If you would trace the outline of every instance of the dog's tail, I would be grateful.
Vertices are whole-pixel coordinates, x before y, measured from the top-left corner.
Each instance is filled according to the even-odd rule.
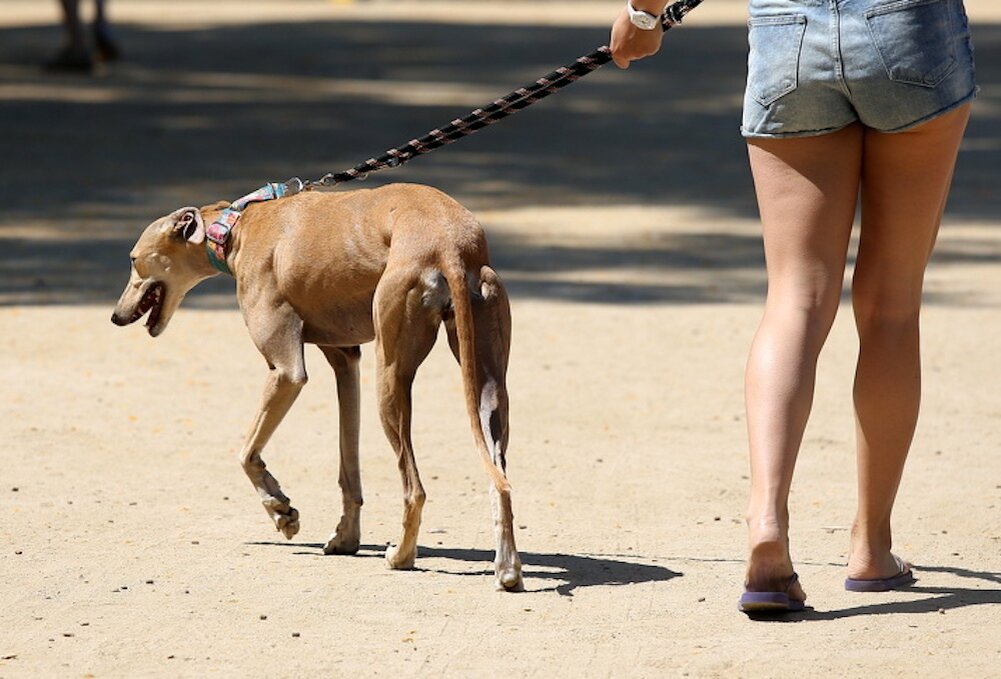
[[[487,435],[490,425],[490,418],[481,414],[477,360],[476,337],[472,307],[472,295],[480,293],[470,290],[464,267],[457,257],[441,262],[441,269],[449,288],[453,307],[458,348],[458,356],[463,382],[463,390],[474,439],[488,473],[497,491],[503,494],[510,492],[510,484],[491,451],[492,447],[501,443],[488,442]],[[488,398],[493,395],[484,393],[483,397]],[[500,459],[499,451],[496,459]]]

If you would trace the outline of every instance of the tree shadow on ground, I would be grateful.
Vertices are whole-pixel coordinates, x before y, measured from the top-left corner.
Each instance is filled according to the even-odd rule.
[[[112,302],[126,279],[128,251],[144,225],[179,206],[235,198],[268,181],[343,169],[483,104],[604,43],[606,29],[332,21],[235,25],[191,29],[120,25],[129,60],[93,78],[42,74],[37,66],[59,38],[56,27],[0,28],[0,157],[17,161],[0,163],[0,305]],[[747,220],[748,232],[703,233],[698,221],[655,241],[609,237],[617,228],[613,217],[601,242],[540,248],[504,231],[490,230],[494,258],[516,296],[587,302],[654,304],[733,302],[762,295],[761,261],[753,193],[738,125],[746,45],[745,28],[687,26],[671,33],[661,54],[622,73],[608,66],[537,106],[474,137],[359,185],[366,188],[397,180],[435,184],[476,211],[539,206],[615,207],[628,205],[690,207],[717,218]],[[974,26],[982,94],[957,171],[949,219],[997,220],[996,186],[1001,185],[1001,26]],[[936,255],[936,262],[998,263],[997,243],[971,254],[968,242],[953,249],[946,241]],[[207,308],[234,307],[231,282],[219,280],[196,289],[194,302]],[[682,274],[670,283],[636,285],[633,271],[662,266]],[[611,271],[611,281],[574,280],[577,272],[598,268]]]

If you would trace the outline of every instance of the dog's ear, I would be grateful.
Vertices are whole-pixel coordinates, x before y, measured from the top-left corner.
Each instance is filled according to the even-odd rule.
[[[174,217],[172,229],[175,236],[183,240],[196,244],[201,244],[205,238],[205,224],[200,212],[196,207],[186,207],[176,211],[172,216]]]

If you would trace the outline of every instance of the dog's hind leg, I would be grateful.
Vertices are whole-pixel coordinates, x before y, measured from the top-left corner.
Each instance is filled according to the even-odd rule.
[[[480,425],[490,453],[491,463],[496,467],[501,481],[506,481],[506,454],[509,436],[509,403],[506,380],[511,338],[510,304],[505,288],[496,273],[486,265],[479,272],[479,287],[470,294],[476,364],[476,392]],[[511,591],[520,591],[523,587],[521,562],[516,548],[513,525],[513,513],[510,487],[506,483],[498,484],[496,476],[489,490],[493,516],[496,547],[495,572],[499,587]],[[445,323],[448,341],[456,360],[461,362],[459,341],[455,324],[459,319],[451,318]]]
[[[412,569],[417,553],[417,539],[425,497],[415,460],[411,436],[411,420],[412,412],[411,389],[416,372],[434,344],[440,319],[440,308],[435,301],[429,301],[428,288],[437,285],[444,286],[444,281],[433,274],[422,279],[408,270],[398,274],[386,273],[375,291],[374,309],[379,410],[384,430],[397,456],[404,492],[404,506],[402,534],[398,544],[387,549],[386,557],[389,567],[396,569]]]
[[[340,450],[339,486],[342,492],[343,512],[335,531],[328,540],[324,548],[324,554],[355,554],[360,547],[360,512],[363,501],[359,462],[360,394],[359,362],[361,354],[359,346],[341,348],[335,347],[319,347],[335,372],[339,406]]]
[[[282,491],[277,480],[266,468],[261,452],[307,381],[303,353],[302,322],[288,304],[263,305],[244,307],[244,316],[252,338],[267,362],[270,370],[259,411],[252,425],[241,454],[241,462],[244,470],[261,497],[262,504],[277,528],[289,540],[299,531],[299,514]]]

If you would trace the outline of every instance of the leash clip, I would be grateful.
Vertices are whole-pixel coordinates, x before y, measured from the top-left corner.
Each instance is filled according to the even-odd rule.
[[[284,189],[284,195],[286,197],[295,195],[301,192],[306,188],[306,184],[298,177],[293,177],[283,183]]]

